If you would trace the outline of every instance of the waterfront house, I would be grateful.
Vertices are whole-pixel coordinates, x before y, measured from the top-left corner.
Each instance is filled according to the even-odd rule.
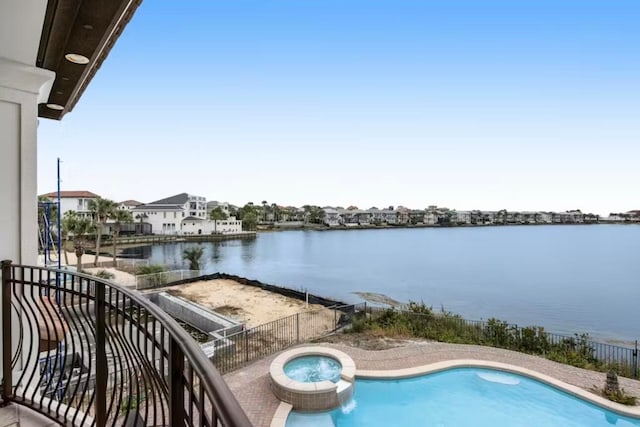
[[[63,216],[66,212],[75,211],[80,215],[88,218],[91,214],[89,206],[91,201],[99,197],[97,194],[84,190],[77,191],[60,191],[60,212]],[[53,192],[42,195],[52,201],[57,202],[58,192]]]
[[[584,223],[594,224],[600,222],[600,218],[599,215],[588,213],[589,214],[584,214]]]
[[[585,215],[579,210],[572,210],[566,212],[563,217],[565,221],[563,222],[568,223],[574,223],[578,224],[580,223],[584,223]]]
[[[199,235],[222,234],[238,234],[242,232],[242,221],[238,220],[234,217],[229,217],[224,220],[215,220],[205,219],[198,217],[190,216],[181,220],[179,234],[188,235]]]
[[[346,226],[354,226],[359,224],[358,217],[359,210],[355,209],[339,209],[338,212],[341,218],[342,224]]]
[[[416,223],[422,223],[428,225],[434,225],[439,223],[438,220],[439,215],[437,211],[431,210],[425,211],[412,211],[410,215],[413,223],[414,219],[419,221]]]
[[[454,211],[451,220],[453,223],[462,224],[471,224],[471,211]]]
[[[411,210],[408,212],[409,222],[412,224],[422,224],[426,223],[425,216],[427,211],[423,210],[417,210],[413,209],[415,210]],[[434,223],[434,224],[437,223],[437,217]]]
[[[331,227],[333,226],[337,226],[341,225],[341,218],[339,212],[334,208],[328,207],[324,207],[323,210],[324,212],[323,223]]]
[[[0,210],[0,254],[3,289],[0,307],[2,322],[0,361],[0,398],[2,405],[1,424],[27,426],[56,424],[72,426],[95,425],[212,425],[246,427],[252,425],[219,373],[199,347],[176,321],[138,294],[96,277],[80,277],[72,272],[58,273],[38,266],[37,141],[39,119],[61,120],[78,102],[136,11],[141,0],[79,1],[52,1],[2,0],[0,4],[0,139],[3,151],[0,157],[0,198],[6,208]],[[73,210],[89,216],[89,201],[98,197],[92,192],[80,191],[62,193],[60,213]],[[99,150],[89,137],[84,146],[87,156],[99,160],[90,150]],[[84,117],[101,115],[87,102]],[[98,119],[100,126],[118,125]],[[56,201],[57,193],[47,193],[47,197]],[[86,301],[86,310],[78,309],[82,301]],[[128,308],[137,307],[137,316]],[[196,404],[188,397],[198,396]]]
[[[381,223],[391,224],[392,225],[397,223],[397,213],[395,210],[390,207],[391,208],[379,210],[377,213]]]
[[[408,224],[410,221],[409,214],[410,210],[407,208],[403,206],[399,206],[396,210],[396,215],[397,223],[400,224]]]
[[[539,212],[536,218],[538,224],[539,223],[544,224],[548,224],[552,223],[552,213],[550,212]]]
[[[495,224],[498,212],[494,211],[480,211],[481,223],[489,225],[490,224]]]
[[[206,199],[203,197],[183,193],[136,207],[130,210],[135,218],[143,218],[145,222],[151,224],[152,234],[180,234],[182,229],[182,220],[188,217],[193,217],[203,220],[207,220],[207,212]]]

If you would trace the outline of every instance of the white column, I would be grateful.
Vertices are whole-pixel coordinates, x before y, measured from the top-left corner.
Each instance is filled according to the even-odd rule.
[[[46,102],[54,76],[53,72],[32,67],[0,57],[0,260],[7,259],[20,264],[35,265],[37,261],[37,152],[37,111],[39,102]],[[12,340],[14,349],[19,338],[18,317],[13,316]],[[32,331],[24,331],[26,341]],[[0,365],[3,357],[0,352]]]
[[[36,68],[0,57],[0,199],[2,207],[0,211],[0,259],[9,259],[16,263],[35,265],[37,261],[37,117],[38,103],[46,102],[55,74],[50,71]]]
[[[15,263],[35,265],[37,261],[37,157],[36,152],[38,103],[46,103],[55,76],[53,72],[34,67],[48,0],[0,0],[0,260],[9,259]],[[19,324],[14,312],[12,335],[14,346],[19,336]],[[23,330],[25,343],[30,339],[30,331]],[[2,355],[0,351],[0,367],[2,363]]]

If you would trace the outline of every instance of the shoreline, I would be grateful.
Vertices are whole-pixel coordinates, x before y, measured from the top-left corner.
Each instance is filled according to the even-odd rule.
[[[640,223],[622,222],[605,223],[599,222],[597,223],[546,223],[524,224],[451,224],[446,225],[436,224],[411,224],[391,225],[387,224],[383,225],[360,225],[348,226],[342,225],[336,226],[332,226],[313,224],[315,225],[285,227],[269,226],[258,226],[255,232],[259,233],[287,231],[328,231],[351,230],[373,230],[396,229],[433,228],[474,228],[497,227],[518,227],[541,226],[603,226],[612,225],[639,226]]]

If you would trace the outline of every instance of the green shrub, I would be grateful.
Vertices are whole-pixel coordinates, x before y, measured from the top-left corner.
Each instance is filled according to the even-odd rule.
[[[110,280],[115,278],[115,274],[106,270],[100,270],[93,275],[97,277],[106,280]]]
[[[498,319],[492,318],[484,322],[467,321],[455,314],[445,311],[443,307],[438,314],[423,303],[410,302],[404,311],[389,309],[379,312],[373,312],[369,318],[353,319],[351,332],[367,332],[377,335],[412,337],[452,343],[485,345],[539,355],[558,362],[587,369],[602,370],[613,369],[627,376],[633,375],[633,366],[622,363],[604,363],[595,358],[595,350],[590,344],[589,334],[576,334],[558,341],[553,340],[545,331],[543,327],[533,326],[521,328]]]
[[[618,392],[608,393],[604,391],[602,393],[603,396],[612,401],[615,402],[626,405],[636,405],[638,399],[634,396],[627,394],[624,389],[620,389]]]
[[[141,266],[138,270],[138,276],[145,276],[141,284],[140,282],[140,278],[137,279],[138,285],[145,288],[150,287],[155,287],[160,286],[166,283],[166,277],[161,273],[165,273],[165,267],[161,265],[149,265],[145,266]]]
[[[145,265],[147,266],[142,266],[138,268],[137,273],[137,275],[141,275],[152,274],[160,273],[166,271],[165,267],[162,265]]]

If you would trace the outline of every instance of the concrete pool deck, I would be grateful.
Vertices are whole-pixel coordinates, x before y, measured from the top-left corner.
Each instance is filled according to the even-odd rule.
[[[326,343],[314,344],[337,349],[346,353],[355,360],[357,371],[397,370],[418,367],[434,363],[454,360],[469,359],[503,363],[534,371],[588,391],[594,386],[602,388],[605,384],[606,374],[565,365],[539,357],[511,351],[489,347],[421,341],[407,341],[405,345],[383,350],[366,350],[341,344]],[[225,375],[227,383],[254,425],[258,427],[265,427],[269,426],[281,402],[272,392],[269,383],[269,368],[271,363],[280,353],[258,361],[242,369]],[[640,398],[640,381],[619,377],[620,385],[628,393]],[[640,410],[640,407],[631,408]]]

